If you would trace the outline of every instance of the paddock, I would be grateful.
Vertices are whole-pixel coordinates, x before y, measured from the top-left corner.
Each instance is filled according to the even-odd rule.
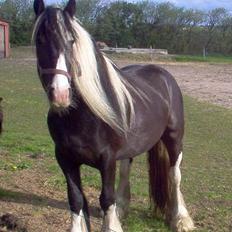
[[[35,59],[30,49],[23,48],[12,52],[13,58],[0,60],[0,93],[4,100],[3,105],[5,114],[4,131],[0,139],[0,216],[8,212],[12,213],[18,217],[26,224],[28,231],[41,232],[39,231],[60,232],[67,231],[69,224],[69,212],[66,200],[65,182],[54,158],[53,144],[48,135],[45,119],[48,106],[45,102],[45,97],[37,77]],[[183,176],[182,188],[191,214],[199,231],[230,231],[232,219],[231,211],[232,193],[231,179],[232,173],[231,167],[232,163],[231,152],[232,148],[231,137],[232,125],[231,121],[232,115],[232,68],[232,64],[186,63],[155,61],[174,75],[178,82],[184,94],[186,121],[186,130],[184,144],[184,159],[182,168]],[[146,158],[137,158],[132,169],[131,181],[132,189],[132,204],[130,208],[130,215],[123,225],[126,232],[169,231],[162,220],[154,219],[152,212],[149,208],[149,200],[146,173],[140,170],[140,166],[146,165]],[[93,169],[83,168],[83,182],[91,208],[94,232],[99,232],[101,227],[100,220],[101,214],[98,201],[96,200],[100,190],[100,177]],[[136,60],[115,60],[121,66],[138,62]]]

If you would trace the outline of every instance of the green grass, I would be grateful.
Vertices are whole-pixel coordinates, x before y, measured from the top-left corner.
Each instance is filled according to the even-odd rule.
[[[232,63],[232,56],[215,55],[211,55],[204,57],[201,55],[160,55],[142,54],[122,53],[109,53],[108,56],[113,59],[120,60],[130,60],[138,62],[166,61],[179,62],[203,62],[215,64],[218,63]]]
[[[47,129],[46,128],[46,114],[48,106],[45,95],[42,90],[36,72],[35,61],[29,61],[21,59],[19,60],[0,60],[0,78],[1,82],[0,89],[0,93],[4,100],[3,103],[5,123],[4,124],[4,135],[1,139],[1,149],[7,150],[13,154],[23,152],[23,153],[31,152],[52,153],[53,149],[50,142],[48,143],[49,138]]]
[[[150,54],[141,54],[125,53],[107,53],[107,56],[114,60],[116,59],[117,60],[131,60],[139,62],[150,62],[155,59],[159,59],[158,58],[158,57],[153,56]],[[160,60],[162,58],[160,57],[159,57]],[[163,56],[164,58],[165,60],[165,56]]]
[[[19,47],[15,47],[11,49],[10,54],[10,58],[19,59],[24,59],[29,60],[33,58],[35,58],[35,48],[32,46],[23,46]]]
[[[184,147],[183,182],[184,191],[186,196],[187,202],[195,206],[196,213],[195,218],[199,225],[203,224],[206,230],[203,231],[212,231],[209,227],[213,227],[215,231],[228,231],[231,222],[232,198],[232,187],[231,183],[232,169],[231,170],[232,161],[231,154],[232,142],[231,138],[232,124],[231,120],[232,116],[232,111],[205,103],[200,103],[188,97],[185,98],[186,126],[186,133]],[[199,217],[201,220],[197,221]]]
[[[231,183],[232,169],[232,158],[231,154],[232,148],[232,140],[231,136],[232,128],[232,111],[224,108],[205,103],[201,103],[187,96],[184,99],[185,104],[186,130],[184,144],[184,160],[182,170],[182,189],[189,209],[200,231],[229,231],[229,227],[232,220],[232,187]],[[44,94],[36,73],[35,61],[31,60],[17,59],[10,59],[6,60],[0,60],[0,96],[4,98],[3,106],[5,115],[4,128],[4,133],[0,140],[0,152],[7,155],[1,155],[0,166],[0,170],[7,170],[7,172],[19,172],[24,169],[32,169],[36,166],[36,162],[28,156],[36,158],[41,155],[45,156],[43,165],[44,171],[49,173],[49,178],[47,184],[62,191],[66,191],[66,187],[64,179],[59,169],[53,156],[53,143],[49,135],[46,124],[46,117],[48,106],[45,94]],[[154,220],[150,207],[148,193],[148,185],[146,161],[146,156],[140,156],[135,159],[131,173],[132,201],[129,218],[124,223],[125,232],[133,232],[160,231],[165,232],[169,231],[162,220],[158,219]],[[83,167],[82,171],[83,183],[85,185],[100,189],[100,177],[98,172],[91,168]],[[8,193],[0,189],[0,198]],[[1,181],[7,180],[7,177],[1,177]],[[17,51],[17,57],[20,56],[20,51]]]
[[[200,56],[194,55],[196,56],[190,55],[173,55],[171,58],[171,60],[178,62],[200,62],[217,63],[232,63],[232,57],[230,56],[205,56],[207,57]]]

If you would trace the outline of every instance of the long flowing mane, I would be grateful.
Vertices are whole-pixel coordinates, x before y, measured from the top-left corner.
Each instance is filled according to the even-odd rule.
[[[124,132],[128,131],[134,120],[134,108],[132,96],[128,90],[129,86],[130,86],[122,76],[120,70],[114,65],[110,59],[109,59],[98,50],[94,41],[88,32],[84,29],[76,18],[71,18],[68,14],[64,14],[62,11],[56,10],[58,23],[55,25],[58,26],[56,35],[58,35],[60,41],[67,42],[67,38],[71,36],[74,39],[72,56],[70,60],[72,65],[73,78],[76,89],[93,113],[113,128]],[[33,33],[33,39],[35,40],[39,28],[44,20],[46,20],[48,8],[36,21]]]

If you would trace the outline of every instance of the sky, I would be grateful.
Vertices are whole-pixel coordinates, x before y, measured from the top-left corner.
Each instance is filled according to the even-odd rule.
[[[203,10],[210,10],[216,8],[222,7],[230,11],[232,11],[232,1],[230,0],[186,0],[168,0],[173,3],[177,6],[188,8],[198,9]]]
[[[169,2],[173,3],[177,6],[182,7],[195,9],[206,10],[210,10],[215,8],[222,7],[232,12],[232,0],[169,0]],[[57,3],[61,2],[61,0],[46,0],[44,1],[48,4]],[[154,0],[157,2],[167,2],[167,0]],[[136,0],[133,1],[136,2]]]

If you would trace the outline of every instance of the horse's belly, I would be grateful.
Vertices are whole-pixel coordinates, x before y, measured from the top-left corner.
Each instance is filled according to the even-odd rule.
[[[167,125],[163,126],[162,124],[157,123],[156,125],[149,125],[145,126],[146,130],[141,130],[136,133],[133,134],[127,138],[126,142],[117,153],[116,158],[120,160],[121,159],[133,158],[134,157],[150,150],[160,139]]]

